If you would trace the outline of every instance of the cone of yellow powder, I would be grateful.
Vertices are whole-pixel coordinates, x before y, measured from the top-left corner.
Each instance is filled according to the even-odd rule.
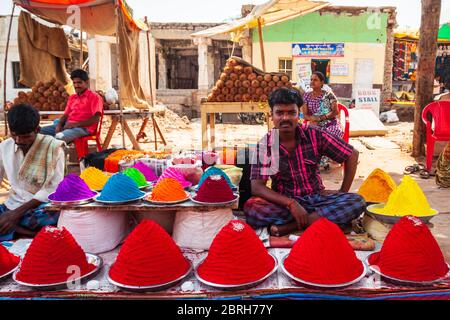
[[[377,167],[366,179],[359,188],[358,193],[364,198],[366,202],[382,202],[386,203],[391,193],[396,189],[396,185],[394,181],[391,176],[382,170]]]
[[[81,179],[83,179],[89,187],[91,190],[95,190],[99,191],[102,190],[109,178],[109,176],[104,173],[100,170],[94,167],[87,167],[80,175]]]

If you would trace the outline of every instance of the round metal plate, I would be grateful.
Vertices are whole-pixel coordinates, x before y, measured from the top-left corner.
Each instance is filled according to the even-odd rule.
[[[143,186],[139,187],[140,190],[144,190],[153,186],[152,184],[148,182],[145,186]]]
[[[190,275],[193,269],[192,264],[191,262],[188,270],[185,274],[178,278],[174,280],[167,283],[157,285],[149,286],[131,286],[123,284],[122,284],[111,279],[109,272],[107,278],[110,283],[116,286],[120,289],[125,291],[136,292],[151,292],[162,291],[170,288],[174,286]]]
[[[98,192],[93,191],[95,192],[95,195],[89,198],[72,201],[60,201],[52,200],[51,198],[54,194],[54,193],[48,196],[48,198],[53,205],[57,205],[61,206],[68,205],[68,206],[73,205],[81,205],[86,204],[91,202],[94,198],[99,196]]]
[[[13,280],[20,285],[28,287],[32,289],[39,290],[49,291],[50,290],[62,290],[67,289],[68,282],[55,283],[51,284],[33,284],[24,282],[17,280],[16,276],[20,269],[20,268],[13,273]],[[95,269],[83,276],[77,279],[71,279],[71,282],[75,282],[77,281],[84,282],[96,276],[99,272],[103,266],[103,262],[102,258],[97,255],[86,253],[86,257],[88,262],[95,265]]]
[[[326,288],[332,289],[333,288],[341,288],[349,286],[358,282],[364,278],[367,272],[367,267],[365,263],[361,262],[363,265],[363,270],[362,274],[355,279],[346,283],[336,284],[318,284],[303,280],[294,276],[288,271],[286,269],[284,265],[285,260],[289,254],[287,254],[282,258],[281,268],[285,275],[286,275],[293,280],[298,283],[300,283],[307,286],[321,289]]]
[[[385,204],[384,203],[380,203],[378,204],[374,204],[367,206],[366,210],[368,214],[372,216],[377,220],[384,223],[390,224],[394,224],[402,218],[404,216],[393,216],[385,215],[373,212],[372,210],[375,209],[379,209],[384,208]],[[428,216],[417,216],[416,218],[420,219],[422,222],[427,223],[435,216],[439,213],[437,210],[433,209],[433,214]]]
[[[143,195],[137,198],[127,200],[119,201],[113,201],[99,200],[98,197],[100,196],[97,196],[93,199],[97,202],[105,204],[113,204],[115,205],[120,204],[124,204],[140,200],[144,198],[145,198],[146,194],[144,193]]]
[[[19,263],[11,270],[2,275],[0,275],[0,281],[1,281],[7,278],[17,270],[19,266],[21,261],[19,259]],[[19,256],[15,255],[16,257],[20,258]]]
[[[422,281],[404,280],[389,276],[381,272],[381,270],[375,265],[370,265],[369,260],[371,256],[378,252],[375,252],[366,257],[365,262],[371,271],[372,271],[379,275],[386,280],[395,284],[414,286],[426,286],[430,285],[435,284],[443,280],[446,276],[430,281]],[[450,268],[449,264],[446,265]]]
[[[225,205],[230,204],[236,202],[239,198],[239,194],[235,193],[234,192],[235,199],[231,200],[232,201],[222,202],[212,202],[214,203],[206,202],[201,202],[194,199],[196,195],[197,194],[192,194],[190,198],[191,201],[197,204],[209,206]]]
[[[256,286],[260,284],[270,277],[273,274],[277,271],[278,267],[278,261],[274,255],[270,253],[268,254],[273,258],[274,262],[274,268],[265,276],[258,280],[251,282],[243,284],[232,285],[228,285],[213,283],[203,279],[198,273],[198,269],[201,264],[203,263],[206,258],[202,259],[198,264],[195,269],[195,276],[198,280],[204,284],[214,288],[226,291],[232,291],[243,290],[251,288]]]
[[[184,199],[179,200],[175,201],[157,201],[151,200],[151,192],[146,196],[144,200],[153,204],[160,205],[172,205],[182,203],[188,200],[189,200],[190,194],[189,192],[185,191],[186,195],[186,198]]]

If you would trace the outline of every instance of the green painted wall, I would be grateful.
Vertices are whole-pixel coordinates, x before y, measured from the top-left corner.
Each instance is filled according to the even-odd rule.
[[[388,14],[384,12],[380,14],[381,21],[379,30],[378,28],[369,29],[368,24],[368,19],[373,18],[373,13],[366,13],[354,16],[342,14],[323,13],[321,16],[317,11],[294,19],[263,28],[263,36],[264,42],[289,42],[293,43],[302,42],[339,42],[374,43],[386,43],[386,33]],[[257,29],[253,29],[253,42],[258,42],[259,40]]]

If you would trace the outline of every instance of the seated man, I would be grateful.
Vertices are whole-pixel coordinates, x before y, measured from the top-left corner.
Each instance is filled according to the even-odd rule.
[[[269,231],[274,236],[281,236],[307,227],[322,216],[342,227],[347,225],[361,214],[366,206],[363,198],[357,194],[348,193],[355,175],[358,161],[358,153],[352,146],[341,140],[314,126],[303,127],[298,124],[299,110],[303,103],[302,99],[298,92],[293,89],[281,88],[271,93],[269,100],[273,122],[275,128],[262,139],[258,145],[259,151],[254,153],[255,157],[252,163],[251,178],[252,193],[255,197],[250,198],[244,206],[247,221],[253,228],[270,227]],[[324,190],[319,171],[320,158],[326,156],[339,163],[345,163],[345,170],[342,184],[339,191]],[[271,189],[265,185],[270,177],[272,181]]]
[[[11,137],[0,143],[0,182],[4,178],[8,179],[11,186],[9,196],[4,204],[0,204],[0,241],[12,240],[15,232],[28,236],[33,236],[43,226],[57,224],[59,213],[47,213],[43,209],[49,195],[54,192],[64,176],[65,161],[64,142],[57,140],[52,137],[38,134],[40,117],[38,111],[30,105],[20,104],[12,107],[8,114],[8,121]]]
[[[91,135],[96,131],[99,120],[103,112],[103,100],[98,94],[88,89],[89,83],[89,78],[87,72],[80,69],[72,71],[71,76],[76,93],[70,96],[63,116],[52,125],[44,127],[40,130],[42,134],[54,136],[55,138],[69,143],[81,137]]]

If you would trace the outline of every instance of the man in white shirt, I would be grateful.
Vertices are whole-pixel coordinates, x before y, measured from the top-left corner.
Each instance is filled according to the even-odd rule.
[[[11,186],[8,198],[4,204],[0,204],[0,241],[12,240],[15,232],[27,236],[34,236],[43,226],[56,224],[60,214],[45,212],[44,208],[50,194],[54,192],[64,176],[65,161],[64,142],[57,140],[52,137],[39,134],[39,112],[31,106],[26,104],[20,104],[12,107],[8,113],[8,121],[11,137],[0,143],[0,181],[7,178]]]

